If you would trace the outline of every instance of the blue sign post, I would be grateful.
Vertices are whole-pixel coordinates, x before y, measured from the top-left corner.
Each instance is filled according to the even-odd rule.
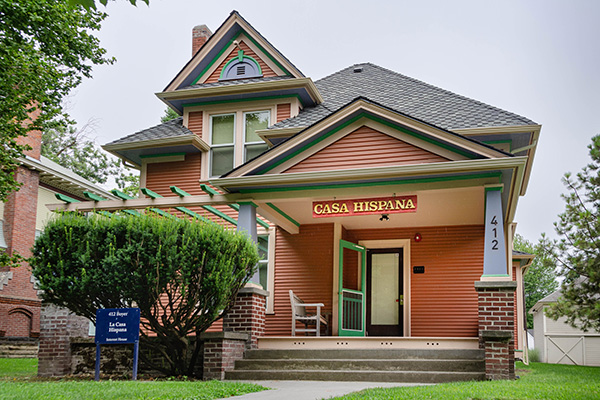
[[[118,309],[98,309],[96,312],[96,334],[95,338],[96,348],[95,380],[99,382],[100,372],[100,365],[101,351],[100,346],[103,344],[134,344],[133,374],[132,379],[136,381],[137,377],[139,346],[140,308],[120,308]]]

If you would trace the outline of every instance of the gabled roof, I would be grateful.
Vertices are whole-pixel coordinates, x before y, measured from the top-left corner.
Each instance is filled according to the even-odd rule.
[[[260,51],[282,71],[283,75],[298,78],[303,78],[304,76],[301,71],[297,68],[280,52],[235,10],[231,14],[174,78],[164,90],[164,92],[179,90],[196,84],[198,79],[208,70],[222,54],[224,50],[231,46],[234,41],[241,34],[246,35]],[[239,81],[234,81],[234,84],[239,83]]]
[[[483,127],[518,126],[536,124],[532,120],[434,86],[370,63],[364,63],[351,66],[319,80],[315,84],[324,100],[322,104],[302,110],[297,117],[288,119],[272,126],[271,129],[309,126],[353,99],[360,96],[366,97],[385,106],[448,130]]]
[[[307,128],[273,147],[264,153],[242,165],[223,175],[222,178],[230,176],[260,175],[291,159],[297,158],[302,153],[307,153],[309,148],[316,144],[321,142],[354,121],[359,120],[375,120],[405,134],[447,150],[468,159],[506,157],[514,156],[475,140],[438,127],[425,121],[414,118],[410,115],[396,111],[367,98],[357,97],[334,112],[329,112],[322,118],[314,122]]]
[[[183,126],[183,117],[179,117],[174,119],[146,129],[137,132],[111,142],[103,146],[109,148],[121,144],[141,142],[151,140],[162,139],[190,135],[194,135],[189,129]]]

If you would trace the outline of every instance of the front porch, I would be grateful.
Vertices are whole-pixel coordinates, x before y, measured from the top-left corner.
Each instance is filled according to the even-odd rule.
[[[461,350],[468,350],[479,349],[479,341],[478,337],[468,338],[413,337],[347,337],[333,336],[329,337],[299,336],[294,337],[260,337],[258,340],[258,350],[330,350],[341,349],[346,350],[350,349],[357,350],[374,350],[378,349],[393,350],[412,349]]]

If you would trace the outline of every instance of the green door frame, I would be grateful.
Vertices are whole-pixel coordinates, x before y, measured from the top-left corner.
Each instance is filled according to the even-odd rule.
[[[338,313],[338,336],[353,336],[364,337],[366,330],[366,248],[351,242],[341,239],[340,238],[339,267],[339,297],[338,302],[339,306]],[[359,253],[361,258],[361,286],[360,284],[361,290],[343,289],[343,281],[344,249],[348,249]],[[360,320],[361,329],[344,329],[343,326],[344,318],[343,307],[344,303],[343,292],[347,292],[361,297],[361,300],[349,300],[363,303],[360,305],[361,311],[361,322]]]

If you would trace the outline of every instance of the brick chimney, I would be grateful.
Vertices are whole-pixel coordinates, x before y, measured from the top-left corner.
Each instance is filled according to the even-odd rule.
[[[16,138],[16,142],[21,145],[29,145],[32,149],[24,151],[24,154],[38,160],[40,159],[41,151],[42,134],[40,130],[28,131],[27,136],[20,136]],[[23,122],[26,124],[30,124],[32,120],[37,119],[41,111],[38,107],[35,111],[30,112],[29,116],[30,120]]]
[[[194,27],[192,31],[192,56],[194,56],[197,52],[213,33],[210,30],[207,26],[203,24],[204,25],[199,25]]]

